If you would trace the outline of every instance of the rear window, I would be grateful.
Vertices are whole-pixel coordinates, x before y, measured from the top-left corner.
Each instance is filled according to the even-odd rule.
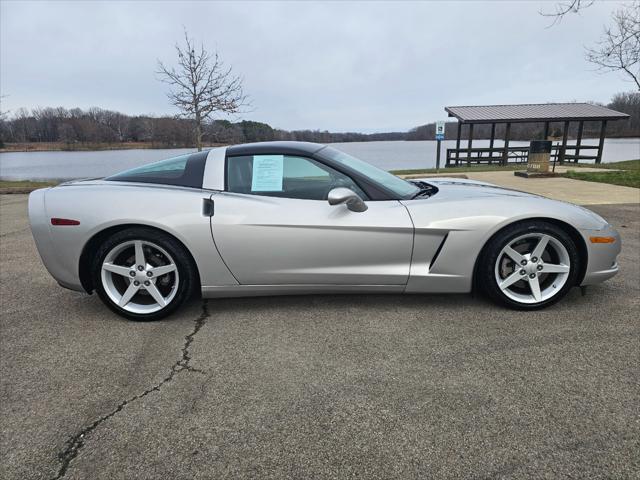
[[[202,188],[203,177],[208,151],[203,151],[172,158],[139,167],[122,172],[106,178],[105,180],[112,181],[131,182],[148,183],[180,186],[196,188]]]

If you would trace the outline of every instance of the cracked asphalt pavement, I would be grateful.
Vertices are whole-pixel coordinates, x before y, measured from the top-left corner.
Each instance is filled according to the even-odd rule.
[[[59,288],[40,263],[26,220],[26,195],[0,196],[1,397],[0,478],[13,479],[388,478],[640,478],[640,205],[590,206],[618,228],[623,238],[620,275],[590,290],[584,298],[576,288],[561,304],[540,312],[511,312],[467,295],[362,295],[264,298],[193,301],[170,319],[154,323],[132,323],[114,315],[96,298]]]

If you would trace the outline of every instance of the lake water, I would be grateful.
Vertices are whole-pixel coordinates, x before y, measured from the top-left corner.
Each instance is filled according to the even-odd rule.
[[[9,180],[28,180],[71,179],[107,176],[126,169],[189,152],[195,149],[137,149],[135,150],[121,150],[78,152],[28,152],[0,153],[0,179]],[[342,150],[386,170],[403,169],[433,168],[436,162],[436,141],[381,141],[370,142],[337,143],[333,145]],[[640,138],[629,139],[606,139],[604,149],[602,162],[612,162],[640,158]],[[445,162],[446,148],[455,148],[455,140],[442,141],[442,150],[441,165]],[[474,140],[473,147],[489,147],[489,140]],[[583,145],[597,145],[597,139],[583,139]],[[511,141],[510,146],[524,146],[529,143]],[[501,146],[503,142],[496,140],[494,146]],[[465,147],[465,141],[460,145]]]

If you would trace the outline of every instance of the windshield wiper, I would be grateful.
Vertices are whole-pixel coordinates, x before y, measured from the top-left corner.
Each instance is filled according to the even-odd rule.
[[[426,197],[430,197],[433,193],[431,189],[422,189],[419,191],[414,195],[410,198],[414,199],[425,196]]]
[[[410,198],[414,199],[425,196],[429,197],[436,193],[438,190],[437,188],[423,181],[410,181],[420,189],[420,190]]]

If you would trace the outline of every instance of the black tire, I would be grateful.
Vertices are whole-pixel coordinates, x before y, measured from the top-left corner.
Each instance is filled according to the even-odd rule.
[[[555,303],[564,297],[571,288],[577,284],[577,280],[580,270],[581,259],[575,243],[569,234],[556,224],[540,220],[518,222],[506,227],[495,234],[486,244],[480,256],[477,271],[476,284],[496,303],[518,310],[535,310],[547,307]],[[499,287],[496,275],[496,264],[502,249],[513,241],[528,234],[548,235],[562,244],[565,249],[570,261],[570,270],[562,287],[553,293],[551,297],[535,303],[524,303],[511,298]],[[549,283],[554,283],[551,279]]]
[[[144,227],[134,227],[115,233],[100,245],[94,257],[91,272],[94,287],[99,297],[111,310],[128,319],[136,321],[153,321],[161,319],[171,314],[193,295],[198,285],[198,278],[197,269],[192,259],[182,244],[170,235],[155,229]],[[106,292],[102,280],[102,265],[107,255],[116,247],[126,242],[136,241],[140,240],[144,242],[150,242],[164,249],[174,260],[177,270],[179,280],[175,294],[170,302],[159,310],[152,313],[136,313],[126,310],[115,303]]]

